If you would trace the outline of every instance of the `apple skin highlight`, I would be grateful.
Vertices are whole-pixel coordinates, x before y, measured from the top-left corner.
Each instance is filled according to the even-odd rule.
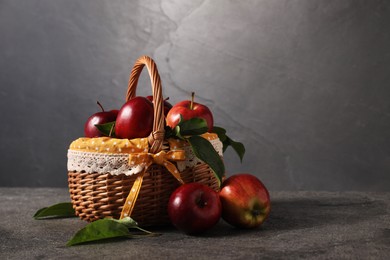
[[[130,139],[147,137],[151,133],[153,128],[154,112],[153,104],[147,98],[138,96],[128,101],[123,105],[119,111],[116,122],[115,127],[115,133],[117,137]]]

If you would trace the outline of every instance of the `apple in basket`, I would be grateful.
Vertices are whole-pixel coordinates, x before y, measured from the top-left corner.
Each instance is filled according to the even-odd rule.
[[[97,129],[95,125],[99,124],[103,124],[115,121],[117,117],[118,114],[118,110],[105,111],[102,105],[98,102],[97,103],[100,107],[102,111],[103,112],[98,112],[90,116],[87,120],[84,126],[84,132],[85,136],[90,138],[103,136],[103,134]]]
[[[220,193],[219,193],[222,205],[222,218],[231,225],[241,228],[255,228],[261,225],[265,220],[269,214],[270,210],[270,201],[269,192],[261,181],[255,176],[248,174],[237,174],[228,178],[223,182]]]
[[[164,98],[164,116],[166,117],[168,113],[172,107],[172,106],[167,100],[170,98],[166,98],[165,100]],[[149,101],[153,102],[153,96],[148,96],[146,97]]]
[[[168,205],[168,214],[171,221],[174,226],[185,233],[191,235],[199,234],[208,230],[214,226],[220,220],[222,211],[220,199],[218,193],[209,187],[203,184],[194,182],[194,183],[183,184],[171,194]]]
[[[183,118],[183,120],[188,120],[192,118],[202,118],[206,120],[209,132],[211,132],[213,128],[213,116],[209,108],[205,105],[194,102],[194,91],[192,94],[192,99],[179,102],[173,106],[166,117],[167,125],[173,129],[180,121],[180,114]]]
[[[115,126],[115,133],[117,137],[130,139],[147,137],[151,133],[153,126],[153,120],[154,116],[153,105],[147,98],[138,96],[127,101],[121,108],[118,113]]]

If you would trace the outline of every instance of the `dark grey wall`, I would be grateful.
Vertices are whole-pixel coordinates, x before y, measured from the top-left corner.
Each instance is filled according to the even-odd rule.
[[[390,190],[390,2],[375,0],[342,0],[184,1],[118,1],[0,0],[0,109],[1,113],[0,142],[0,186],[66,186],[66,151],[70,142],[83,134],[83,124],[87,117],[98,110],[95,104],[97,99],[109,109],[120,107],[123,102],[130,68],[139,55],[151,55],[155,60],[160,70],[165,96],[169,96],[173,103],[188,98],[190,91],[196,90],[198,101],[207,104],[213,111],[217,124],[226,128],[231,137],[243,142],[248,150],[242,165],[231,151],[225,154],[228,174],[244,171],[258,175],[271,190]],[[144,74],[137,94],[146,95],[150,93],[150,84]]]

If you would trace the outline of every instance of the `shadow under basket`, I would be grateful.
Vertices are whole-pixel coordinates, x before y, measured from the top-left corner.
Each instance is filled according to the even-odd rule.
[[[91,222],[100,219],[108,217],[119,219],[124,204],[137,175],[127,176],[123,174],[117,175],[95,173],[75,172],[68,172],[68,183],[71,200],[77,216],[84,220]],[[167,211],[168,202],[171,194],[180,184],[168,171],[166,168],[159,165],[154,164],[149,167],[144,176],[141,189],[131,216],[141,226],[159,226],[166,225],[170,223]],[[202,183],[217,191],[219,190],[218,181],[206,163],[199,163],[192,168],[188,168],[181,173],[181,177],[185,183],[196,182]]]

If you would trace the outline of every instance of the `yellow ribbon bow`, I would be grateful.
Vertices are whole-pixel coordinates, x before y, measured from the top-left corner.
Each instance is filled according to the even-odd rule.
[[[161,151],[156,154],[148,153],[133,153],[129,154],[129,160],[128,164],[131,166],[140,165],[144,165],[143,172],[139,173],[130,191],[122,210],[121,214],[120,219],[130,216],[134,208],[135,202],[139,194],[142,184],[144,174],[150,165],[154,163],[165,167],[180,183],[184,184],[184,182],[181,178],[180,173],[174,164],[169,161],[181,161],[185,160],[185,150],[175,150],[166,152],[165,151]]]

